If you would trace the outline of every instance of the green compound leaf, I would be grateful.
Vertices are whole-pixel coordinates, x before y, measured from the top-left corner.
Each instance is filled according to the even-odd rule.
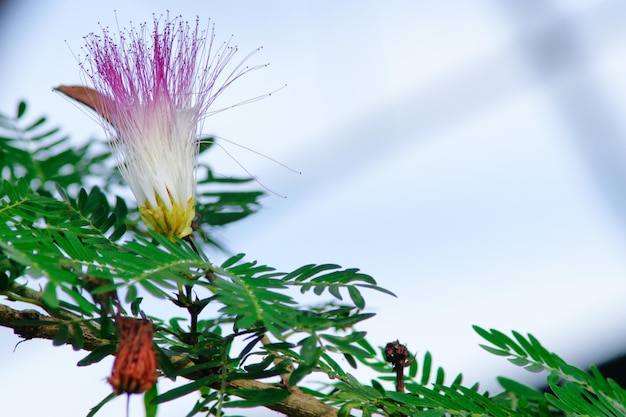
[[[16,114],[16,119],[20,119],[26,112],[27,108],[27,106],[26,102],[22,101],[20,101],[18,105],[18,106]]]

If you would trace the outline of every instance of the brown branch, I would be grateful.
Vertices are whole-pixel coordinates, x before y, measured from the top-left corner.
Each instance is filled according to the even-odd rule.
[[[25,339],[39,338],[53,340],[59,329],[59,325],[67,321],[49,316],[32,309],[24,310],[17,310],[0,303],[0,326],[14,329],[15,334]],[[292,417],[337,417],[336,409],[320,401],[313,396],[295,391],[288,398],[278,403],[266,406],[266,407]],[[84,350],[90,351],[112,342],[97,337],[88,327],[83,325],[82,329],[84,337]],[[277,387],[274,385],[252,380],[234,380],[227,383],[229,388],[263,390]],[[190,359],[182,355],[171,358],[172,362],[178,370],[193,365]],[[36,326],[21,325],[20,322],[33,320],[44,321],[50,323]],[[188,377],[193,379],[193,375]],[[69,330],[72,331],[72,325]]]
[[[337,417],[337,409],[323,403],[310,395],[299,392],[292,391],[290,396],[284,401],[274,404],[266,406],[266,407],[284,414],[291,417]],[[228,383],[229,386],[235,388],[244,388],[261,390],[271,388],[276,388],[274,385],[263,383],[253,380],[235,380]]]
[[[0,326],[12,328],[15,334],[27,340],[37,338],[53,340],[59,329],[60,324],[68,322],[65,320],[48,316],[32,309],[22,310],[16,310],[0,303]],[[84,340],[83,350],[91,351],[103,345],[111,342],[97,337],[93,333],[87,326],[81,324]],[[50,324],[32,325],[25,325],[19,323],[26,321],[44,321]],[[69,330],[71,336],[73,329],[70,325]]]

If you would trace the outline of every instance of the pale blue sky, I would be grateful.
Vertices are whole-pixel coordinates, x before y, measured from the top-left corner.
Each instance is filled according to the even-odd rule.
[[[120,26],[145,21],[167,9],[186,18],[213,19],[220,40],[233,34],[243,53],[263,45],[254,62],[270,64],[224,96],[224,106],[288,85],[270,98],[218,114],[205,122],[205,133],[220,135],[279,160],[304,174],[296,175],[245,150],[228,148],[245,167],[284,198],[269,196],[261,213],[218,233],[233,250],[285,271],[312,262],[331,262],[364,270],[400,297],[396,299],[366,293],[369,308],[379,315],[362,326],[376,345],[399,339],[415,352],[432,351],[435,363],[493,390],[496,375],[528,377],[511,365],[482,351],[470,325],[533,333],[551,349],[583,366],[624,351],[626,317],[622,303],[626,289],[624,175],[626,98],[626,8],[620,0],[503,2],[497,1],[354,1],[340,2],[294,1],[168,2],[64,2],[11,1],[0,23],[0,109],[11,112],[19,98],[27,98],[34,114],[45,113],[78,140],[103,133],[98,125],[50,89],[56,85],[80,82],[79,68],[71,50],[79,54],[83,35],[98,30],[98,22],[115,28],[115,8]],[[29,414],[81,416],[110,391],[105,381],[111,362],[87,369],[72,366],[83,355],[35,341],[22,344],[12,353],[16,339],[4,330],[0,350],[5,378],[0,381],[4,411],[23,408],[19,390],[28,385],[38,402],[28,405]],[[212,162],[221,174],[243,174],[225,154],[215,151]],[[103,408],[100,417],[119,415],[125,407],[122,400]],[[180,410],[164,408],[160,417],[180,415]]]

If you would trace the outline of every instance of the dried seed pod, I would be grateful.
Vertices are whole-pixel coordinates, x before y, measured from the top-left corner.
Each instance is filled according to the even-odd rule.
[[[148,390],[157,382],[156,363],[156,353],[153,347],[153,332],[151,320],[117,316],[116,324],[120,337],[111,377],[107,379],[116,394],[123,394],[142,393]]]

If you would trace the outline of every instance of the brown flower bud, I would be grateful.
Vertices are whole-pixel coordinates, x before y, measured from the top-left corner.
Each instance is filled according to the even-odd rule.
[[[116,394],[128,393],[128,394],[145,392],[157,382],[156,363],[156,353],[153,347],[153,333],[151,320],[139,319],[118,316],[115,321],[120,337],[111,377],[107,379]]]
[[[395,367],[403,368],[411,363],[411,356],[409,351],[406,346],[402,344],[398,341],[394,341],[387,344],[385,348],[385,353],[387,362],[389,362]]]

